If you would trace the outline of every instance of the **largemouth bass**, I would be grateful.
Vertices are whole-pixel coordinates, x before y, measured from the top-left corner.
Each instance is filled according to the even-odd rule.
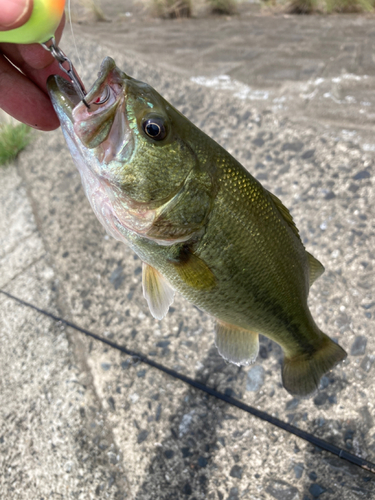
[[[215,339],[218,350],[225,359],[238,365],[253,363],[259,353],[259,332],[281,345],[284,353],[282,376],[284,386],[291,394],[305,396],[316,390],[321,376],[346,357],[346,352],[317,327],[308,308],[307,299],[310,286],[324,271],[322,264],[306,251],[290,213],[276,196],[270,193],[227,152],[180,113],[150,86],[128,76],[117,68],[115,62],[109,57],[104,60],[97,80],[86,97],[89,109],[80,100],[71,84],[57,76],[49,77],[48,89],[71,153],[80,173],[86,195],[97,217],[111,236],[130,245],[143,262],[143,292],[153,316],[160,320],[167,313],[176,291],[215,318]]]

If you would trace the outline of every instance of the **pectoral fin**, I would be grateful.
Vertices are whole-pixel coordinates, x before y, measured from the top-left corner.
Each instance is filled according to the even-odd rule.
[[[148,303],[149,308],[151,313],[156,319],[160,320],[167,314],[169,307],[173,302],[174,298],[174,291],[165,278],[153,267],[143,262],[142,275],[143,294]]]
[[[217,320],[215,326],[215,343],[220,354],[227,360],[239,366],[249,365],[255,361],[259,350],[259,334],[252,331],[243,329],[237,326],[222,322]]]
[[[192,252],[190,250],[188,246],[184,247],[181,247],[178,255],[174,258],[170,260],[181,279],[187,284],[193,288],[200,290],[208,290],[213,288],[216,284],[216,277],[206,263]]]

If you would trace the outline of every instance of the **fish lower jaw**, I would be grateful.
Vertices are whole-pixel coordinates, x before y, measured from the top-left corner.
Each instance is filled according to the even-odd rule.
[[[118,236],[114,236],[126,242],[126,234],[130,232],[155,244],[168,247],[177,244],[187,242],[197,235],[196,233],[184,235],[178,238],[171,238],[151,236],[148,233],[152,227],[152,223],[148,224],[142,223],[141,219],[134,217],[130,218],[129,215],[126,220],[119,218],[113,211],[111,216],[112,222],[111,226],[116,228]]]
[[[110,202],[104,202],[101,207],[100,214],[95,210],[97,217],[109,234],[110,234],[117,239],[126,242],[128,233],[134,233],[142,237],[147,237],[147,232],[152,224],[152,220],[150,220],[146,217],[140,217],[131,213],[131,212],[122,211],[121,215],[115,210]]]
[[[153,220],[153,214],[151,213],[141,215],[137,214],[133,214],[129,211],[120,215],[116,212],[110,202],[102,202],[100,211],[98,211],[97,207],[93,207],[97,217],[108,233],[116,239],[127,243],[129,232],[146,239],[161,246],[171,246],[175,244],[186,242],[192,238],[195,234],[188,234],[179,238],[160,238],[148,235],[148,233],[152,227]]]
[[[94,167],[89,167],[83,159],[76,157],[76,162],[81,178],[85,193],[97,218],[106,230],[109,235],[120,241],[127,243],[131,232],[132,233],[162,246],[170,246],[188,241],[197,236],[200,231],[191,232],[178,237],[169,236],[161,234],[152,234],[153,225],[159,213],[160,209],[148,209],[146,206],[140,207],[128,200],[124,199],[122,196],[116,199],[111,195],[112,191],[111,186],[105,178],[101,178],[95,171]]]
[[[149,236],[146,234],[143,236],[145,237],[149,240],[161,246],[172,246],[172,245],[186,242],[189,240],[191,240],[194,235],[195,234],[190,234],[186,235],[183,237],[172,239],[168,239],[156,238],[153,236]]]

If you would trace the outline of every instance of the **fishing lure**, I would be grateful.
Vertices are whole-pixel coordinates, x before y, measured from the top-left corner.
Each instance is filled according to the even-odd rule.
[[[33,9],[30,17],[26,23],[19,27],[11,30],[0,32],[0,42],[5,42],[21,44],[43,43],[52,38],[60,22],[64,12],[65,0],[34,0],[33,5]]]
[[[0,43],[5,42],[9,43],[26,44],[38,43],[48,50],[57,61],[61,69],[68,77],[71,81],[75,90],[83,103],[89,107],[85,100],[86,92],[75,70],[71,61],[57,45],[54,36],[56,30],[59,25],[64,13],[65,0],[34,0],[33,5],[33,9],[29,19],[24,25],[14,29],[0,32]]]

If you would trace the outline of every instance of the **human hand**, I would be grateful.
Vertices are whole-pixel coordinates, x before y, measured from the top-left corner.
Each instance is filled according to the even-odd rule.
[[[53,130],[59,126],[59,122],[48,96],[46,86],[47,77],[51,74],[58,74],[66,78],[65,73],[61,71],[57,62],[50,53],[39,44],[31,44],[27,45],[7,43],[0,43],[0,108],[18,120],[35,128],[43,130]],[[30,17],[33,6],[33,0],[0,0],[0,31],[5,31],[19,27],[26,23]],[[64,16],[55,34],[56,44],[60,41],[65,21]]]

